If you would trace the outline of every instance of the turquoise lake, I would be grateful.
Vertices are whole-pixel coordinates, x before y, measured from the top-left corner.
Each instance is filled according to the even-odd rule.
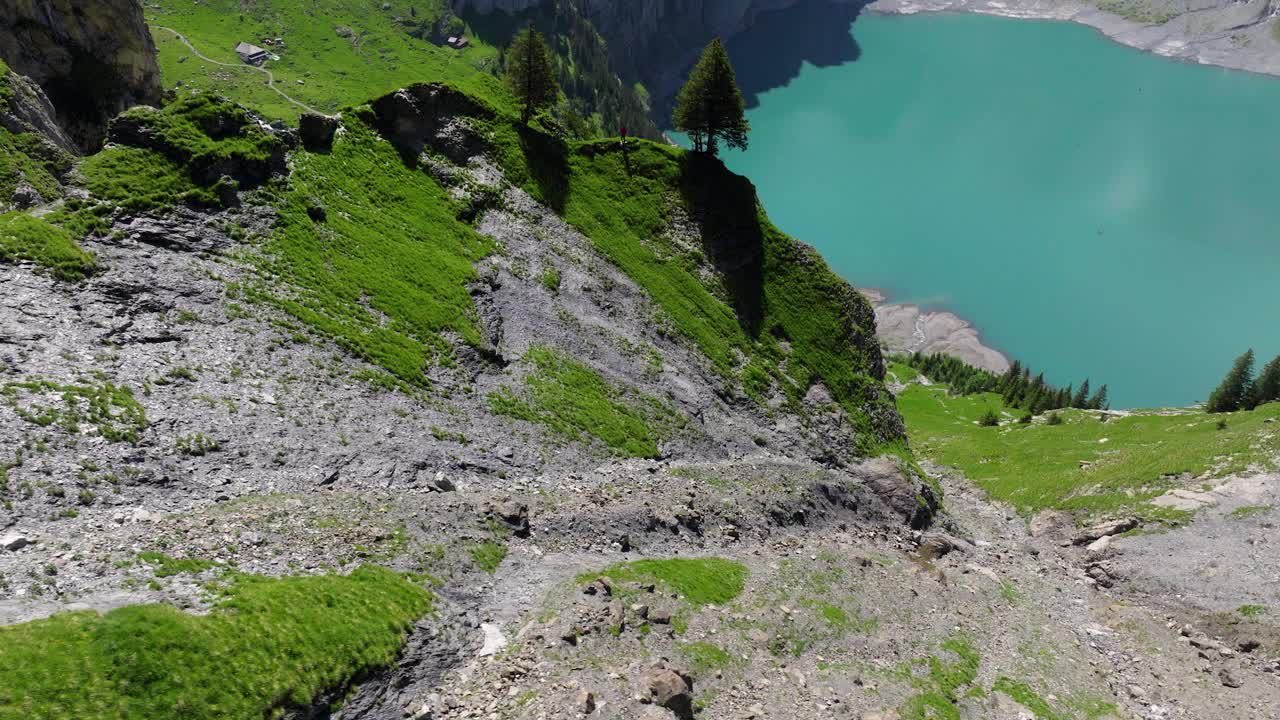
[[[837,272],[856,285],[886,289],[892,300],[956,312],[978,327],[987,343],[1041,371],[1054,383],[1107,382],[1115,408],[1175,405],[1204,399],[1238,354],[1253,346],[1262,364],[1280,350],[1280,80],[1163,59],[1116,44],[1079,25],[968,15],[860,16],[850,30],[861,52],[857,60],[820,68],[806,63],[786,85],[763,92],[750,112],[750,151],[721,153],[729,167],[753,180],[774,223],[818,248]],[[739,65],[752,48],[730,47]]]

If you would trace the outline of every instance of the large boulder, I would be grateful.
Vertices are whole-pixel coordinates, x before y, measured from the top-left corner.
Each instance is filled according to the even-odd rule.
[[[32,542],[30,538],[23,534],[15,532],[10,532],[0,537],[0,548],[9,551],[17,551],[28,545]]]
[[[75,143],[58,124],[56,111],[44,91],[31,78],[11,73],[6,77],[0,77],[0,83],[6,83],[10,91],[8,103],[0,102],[0,126],[14,134],[33,133],[39,135],[60,151],[74,153],[77,149]]]
[[[1089,545],[1102,538],[1123,533],[1138,527],[1139,523],[1138,519],[1133,517],[1128,517],[1104,521],[1088,527],[1077,533],[1072,542],[1076,545]]]
[[[314,152],[322,152],[331,149],[334,138],[339,125],[339,116],[328,116],[317,113],[308,112],[300,116],[299,132],[302,144],[308,150]]]
[[[640,696],[649,702],[667,709],[680,718],[693,718],[692,682],[689,677],[664,665],[659,665],[646,671],[640,678]]]
[[[484,144],[483,138],[468,125],[467,118],[491,118],[495,113],[469,96],[445,85],[435,84],[418,84],[389,94],[372,102],[372,123],[399,151],[406,161],[416,162],[421,153],[428,148],[439,153],[455,163],[461,164],[480,152]]]

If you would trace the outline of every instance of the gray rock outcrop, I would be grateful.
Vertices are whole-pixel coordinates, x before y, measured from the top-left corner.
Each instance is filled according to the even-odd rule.
[[[7,82],[11,91],[8,103],[0,106],[0,126],[14,134],[27,133],[37,133],[62,150],[75,153],[76,148],[75,143],[58,124],[56,111],[46,94],[31,78],[11,73],[7,78],[0,78],[0,82]]]
[[[92,2],[72,2],[68,0],[0,0],[0,56],[14,72],[31,77],[52,101],[59,124],[81,150],[92,151],[101,146],[107,120],[134,104],[158,104],[161,95],[155,46],[143,18],[142,5],[136,0],[96,0]]]

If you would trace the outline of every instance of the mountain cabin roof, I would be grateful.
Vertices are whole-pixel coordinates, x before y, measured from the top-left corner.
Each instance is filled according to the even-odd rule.
[[[237,46],[235,50],[237,54],[243,57],[252,57],[261,55],[265,56],[267,52],[265,49],[245,42],[241,42]]]

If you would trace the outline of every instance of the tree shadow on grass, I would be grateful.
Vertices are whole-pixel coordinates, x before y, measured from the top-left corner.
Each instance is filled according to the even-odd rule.
[[[520,124],[515,124],[530,175],[539,192],[541,201],[559,214],[563,214],[569,190],[570,178],[569,149],[567,144],[563,139]]]
[[[727,170],[720,160],[702,153],[689,152],[681,156],[680,190],[687,208],[700,227],[703,251],[724,280],[740,325],[751,338],[758,337],[764,314],[764,235],[761,225],[754,188],[748,180]]]

